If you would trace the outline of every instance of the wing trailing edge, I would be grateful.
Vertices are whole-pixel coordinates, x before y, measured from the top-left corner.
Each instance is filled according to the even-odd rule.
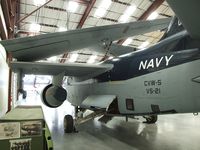
[[[86,64],[68,63],[63,63],[65,64],[57,63],[38,62],[21,62],[15,61],[10,63],[11,68],[14,72],[21,71],[22,74],[26,74],[45,75],[57,75],[64,72],[65,77],[66,76],[69,76],[76,77],[77,80],[81,81],[89,79],[105,72],[112,69],[113,65],[111,64],[101,64],[97,65],[93,64]]]

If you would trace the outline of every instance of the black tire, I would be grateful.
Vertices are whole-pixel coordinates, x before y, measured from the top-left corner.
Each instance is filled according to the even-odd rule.
[[[64,129],[65,133],[72,133],[74,130],[74,124],[73,117],[70,115],[65,115],[64,120]]]
[[[151,115],[149,116],[145,116],[143,117],[147,120],[144,122],[142,123],[152,124],[156,123],[158,119],[157,115]]]
[[[25,99],[26,99],[27,95],[27,91],[23,90],[22,94],[22,98]]]

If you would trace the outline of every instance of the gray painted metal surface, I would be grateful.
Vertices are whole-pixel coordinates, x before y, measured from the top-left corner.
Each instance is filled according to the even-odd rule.
[[[179,0],[167,0],[168,3],[183,24],[184,26],[193,38],[195,38],[200,39],[200,33],[199,26],[200,28],[199,11],[200,1],[198,0]]]
[[[79,65],[75,66],[65,66],[67,71],[71,73],[64,74],[66,75],[77,76],[75,75],[83,76],[95,78],[94,82],[72,84],[68,83],[67,87],[68,96],[67,100],[76,106],[80,106],[84,104],[88,108],[93,105],[100,108],[104,108],[111,103],[111,102],[115,96],[117,100],[120,114],[131,115],[163,114],[170,113],[175,113],[200,112],[200,92],[199,94],[200,85],[197,81],[199,80],[200,72],[199,68],[200,62],[200,55],[199,51],[200,45],[199,41],[191,38],[188,34],[192,35],[193,31],[186,27],[189,31],[185,31],[178,23],[178,19],[174,19],[172,26],[175,30],[168,28],[171,32],[168,32],[162,41],[148,49],[133,53],[128,59],[122,59],[118,62],[113,63],[114,67],[109,72],[105,72],[101,78],[96,77],[92,74],[88,75],[91,70],[87,70],[91,67],[86,66],[82,71]],[[14,56],[19,59],[31,61],[44,57],[61,53],[66,47],[70,50],[68,51],[77,49],[110,42],[119,38],[126,37],[147,32],[148,31],[164,27],[169,19],[162,19],[162,20],[146,22],[140,22],[91,28],[65,32],[61,33],[56,33],[23,39],[18,39],[10,41],[2,42],[6,48],[13,52]],[[131,99],[133,103],[132,111],[127,108],[127,99]],[[53,72],[55,71],[50,67],[55,64],[46,65],[46,71],[50,70]],[[57,73],[63,72],[63,69],[57,71]],[[37,73],[42,72],[44,69],[40,69]],[[27,57],[31,51],[32,56]],[[104,96],[106,95],[113,95],[110,97]],[[30,69],[29,72],[31,72],[35,69]],[[95,66],[92,71],[96,71]],[[41,66],[39,62],[37,66]],[[60,68],[64,68],[63,64]],[[69,67],[71,70],[67,70]],[[192,37],[197,37],[196,35]],[[98,75],[99,73],[94,74]]]
[[[179,113],[196,112],[200,112],[200,94],[199,90],[200,88],[200,84],[192,81],[193,78],[200,75],[200,70],[198,69],[200,64],[200,60],[194,61],[169,68],[145,75],[134,78],[129,80],[112,82],[98,83],[89,84],[85,85],[67,86],[67,90],[69,94],[68,99],[72,104],[76,105],[80,105],[84,99],[86,97],[90,95],[108,95],[108,94],[117,96],[120,113],[125,114],[133,114],[135,115],[148,114],[152,113],[151,105],[158,105],[161,112],[162,111],[167,111],[174,110]],[[127,110],[125,98],[132,98],[134,101],[135,110]],[[144,82],[158,81],[156,80],[161,80],[161,85],[154,86],[154,85],[145,86]],[[161,90],[157,94],[155,93],[151,94],[146,91],[152,88]],[[76,93],[76,96],[72,95],[72,93]],[[96,101],[96,99],[93,100]]]
[[[170,21],[170,17],[165,19],[161,19],[150,21],[144,21],[113,25],[103,26],[90,28],[73,30],[64,32],[53,33],[31,37],[21,38],[11,40],[1,41],[0,42],[5,47],[8,52],[11,52],[13,57],[19,60],[28,61],[33,61],[38,60],[52,56],[61,54],[68,51],[72,51],[85,48],[94,45],[101,43],[108,43],[120,39],[127,37],[136,35],[146,33],[157,30],[166,28]]]
[[[48,75],[57,75],[63,72],[65,76],[69,76],[78,77],[77,80],[89,79],[93,77],[103,73],[111,69],[112,69],[113,65],[111,64],[101,64],[97,65],[93,64],[85,64],[67,63],[63,64],[59,63],[55,63],[39,62],[23,62],[13,61],[15,62],[11,62],[11,67],[13,70],[15,72],[19,70],[24,74],[29,74]]]
[[[90,95],[84,100],[83,101],[81,105],[81,107],[89,109],[93,108],[93,107],[97,109],[99,108],[100,109],[107,109],[112,102],[116,97],[116,95]]]

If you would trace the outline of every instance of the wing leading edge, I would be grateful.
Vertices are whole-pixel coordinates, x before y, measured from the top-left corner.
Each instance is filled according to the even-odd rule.
[[[136,35],[163,29],[167,27],[171,19],[172,18],[164,18],[166,19],[161,19],[150,21],[141,21],[129,23],[103,26],[89,28],[73,30],[64,32],[52,33],[40,35],[32,37],[28,37],[9,40],[1,41],[0,42],[5,48],[8,52],[12,53],[13,57],[18,59],[18,61],[34,61],[38,60],[52,56],[62,54],[62,53],[80,49],[95,45],[101,43],[114,41],[123,38]]]

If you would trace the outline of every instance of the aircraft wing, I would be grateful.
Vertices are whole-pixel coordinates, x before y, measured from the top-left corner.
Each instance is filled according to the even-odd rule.
[[[68,63],[56,63],[38,62],[21,62],[15,61],[10,63],[13,72],[21,71],[21,73],[26,74],[46,75],[57,75],[64,72],[65,74],[65,76],[71,76],[76,77],[81,81],[89,79],[105,72],[111,69],[112,69],[113,65],[111,64],[101,64],[97,65],[93,64],[86,64]]]
[[[141,21],[122,24],[109,25],[105,26],[101,26],[89,28],[73,30],[69,31],[53,33],[45,34],[36,36],[20,38],[16,39],[0,41],[0,42],[5,48],[8,52],[12,53],[13,57],[18,59],[18,61],[34,61],[42,59],[72,51],[84,48],[95,45],[99,43],[105,43],[113,41],[132,36],[163,29],[167,27],[171,19],[172,18],[164,18],[166,19],[161,19],[149,21]]]
[[[199,17],[200,11],[199,7],[200,5],[200,1],[198,0],[167,0],[171,8],[172,8],[176,15],[180,20],[183,24],[183,25],[187,30],[189,33],[193,38],[200,39],[200,31],[199,29],[200,25],[200,21]]]
[[[113,45],[110,45],[108,52],[108,53],[113,55],[114,56],[118,56],[130,53],[136,51],[136,48],[135,48],[128,46],[124,46],[116,44],[111,44]],[[97,52],[105,54],[107,52],[107,48],[106,50],[103,44],[98,44],[94,46],[89,48],[90,50],[99,51]]]

